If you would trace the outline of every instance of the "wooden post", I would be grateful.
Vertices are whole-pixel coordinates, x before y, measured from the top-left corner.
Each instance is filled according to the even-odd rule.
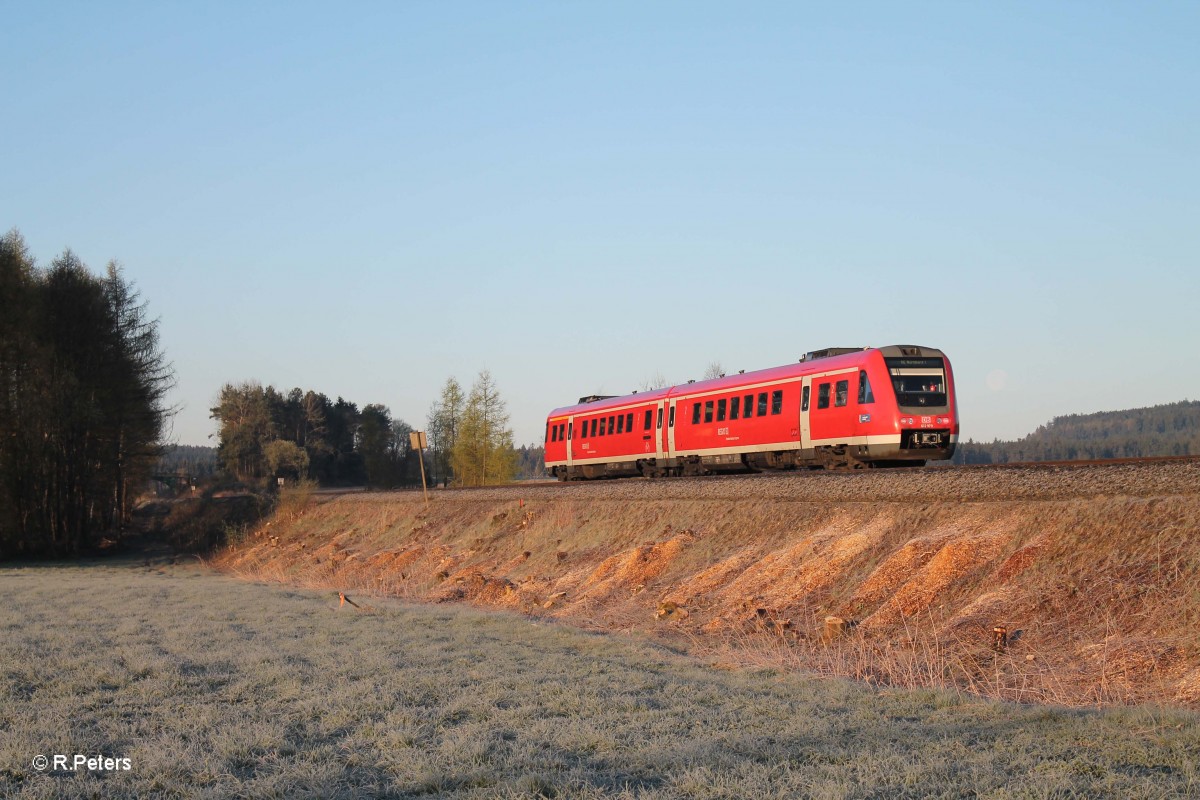
[[[423,462],[423,449],[418,450],[422,481],[423,493],[425,505],[428,506],[428,496],[425,472]]]
[[[845,634],[849,626],[846,620],[840,617],[834,616],[827,616],[821,638],[825,643],[829,643]]]
[[[993,628],[993,649],[997,652],[1002,652],[1006,649],[1007,643],[1007,631],[1006,626],[998,625]]]
[[[418,451],[424,500],[426,506],[428,506],[428,494],[423,459],[423,451],[427,445],[426,432],[422,432],[414,431],[410,433],[410,446]]]

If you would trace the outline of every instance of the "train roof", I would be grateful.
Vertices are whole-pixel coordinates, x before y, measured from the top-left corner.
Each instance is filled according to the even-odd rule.
[[[626,395],[605,397],[592,401],[554,409],[549,416],[558,416],[585,413],[637,403],[648,403],[669,397],[674,386],[642,392],[636,392]]]
[[[741,372],[712,379],[695,381],[664,388],[618,396],[600,397],[592,401],[554,409],[548,416],[554,417],[597,412],[608,409],[653,402],[675,396],[735,387],[751,383],[761,383],[843,368],[860,364],[865,353],[877,350],[885,357],[912,356],[938,357],[945,355],[938,349],[911,345],[891,345],[878,348],[831,348],[807,353],[799,362],[748,372]]]

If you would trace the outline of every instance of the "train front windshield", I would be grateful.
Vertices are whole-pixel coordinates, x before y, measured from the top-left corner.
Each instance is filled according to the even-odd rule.
[[[925,358],[899,357],[885,359],[899,407],[943,407],[947,405],[946,383],[944,366],[942,358]]]

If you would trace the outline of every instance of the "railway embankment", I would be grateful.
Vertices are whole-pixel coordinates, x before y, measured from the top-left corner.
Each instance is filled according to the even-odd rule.
[[[399,597],[422,602],[458,602],[513,611],[587,628],[667,637],[721,664],[795,667],[885,684],[951,686],[1006,699],[1079,705],[1151,701],[1200,706],[1200,463],[1173,463],[793,474],[651,481],[641,480],[432,492],[427,506],[419,493],[349,493],[268,520],[214,559],[216,567],[236,575],[345,592],[361,605],[338,613],[369,613],[373,597]]]

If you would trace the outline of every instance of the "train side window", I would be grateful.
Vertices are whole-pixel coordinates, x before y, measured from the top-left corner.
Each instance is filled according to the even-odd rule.
[[[869,404],[875,401],[869,379],[865,370],[860,370],[859,375],[858,404]]]
[[[821,383],[818,388],[818,398],[817,409],[828,409],[830,402],[830,383]]]
[[[704,416],[704,423],[710,423],[713,421],[714,402],[710,400],[709,401],[705,401]]]
[[[593,418],[590,423],[590,436],[594,438],[597,434],[598,418]]]
[[[848,380],[841,380],[836,383],[835,404],[836,407],[842,407],[847,405],[848,401],[848,388],[849,384]]]
[[[657,413],[657,429],[661,429],[663,426],[663,411],[660,406]]]
[[[634,415],[632,411],[626,414],[626,432],[632,432],[633,430]]]
[[[617,426],[616,433],[620,434],[624,432],[624,423],[625,419],[624,415],[617,415]]]
[[[552,441],[551,436],[551,432],[550,423],[547,421],[547,425],[545,441]]]
[[[810,386],[804,386],[802,392],[802,404],[801,411],[809,411],[810,391]]]
[[[675,407],[673,404],[670,409],[669,419],[668,423],[669,427],[673,427],[675,423]]]
[[[772,393],[771,404],[771,414],[776,415],[782,413],[783,407],[783,390],[776,390]]]
[[[737,420],[739,416],[741,397],[739,396],[735,396],[730,401],[730,420]]]
[[[559,428],[559,440],[564,441],[566,437],[566,423],[560,423]]]
[[[754,394],[746,394],[744,400],[744,416],[748,419],[754,416]]]
[[[610,436],[618,432],[615,426],[615,417],[611,415],[608,419],[608,432]]]
[[[725,421],[727,414],[727,399],[720,399],[717,403],[717,421]]]
[[[553,426],[551,429],[551,442],[558,442],[558,426]]]
[[[767,405],[767,398],[768,396],[766,392],[758,393],[757,410],[757,416],[763,416],[767,415],[768,406]]]
[[[607,419],[603,417],[599,419],[599,433],[598,435],[602,437],[607,435],[608,430]]]
[[[651,430],[653,417],[653,413],[651,409],[646,409],[644,417],[644,430],[647,431]]]
[[[567,423],[567,439],[570,440],[573,438],[573,421]]]
[[[692,424],[695,425],[700,423],[701,411],[701,402],[698,401],[693,404]]]

